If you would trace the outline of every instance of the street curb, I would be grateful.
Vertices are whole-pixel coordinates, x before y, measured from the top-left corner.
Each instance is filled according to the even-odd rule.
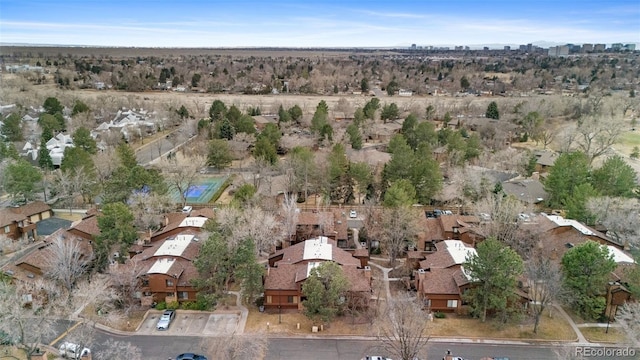
[[[577,339],[575,340],[556,340],[534,339],[501,339],[497,338],[493,339],[473,338],[454,338],[442,336],[431,336],[428,342],[445,343],[453,342],[457,343],[498,344],[523,345],[542,344],[555,344],[559,345],[572,344],[578,345]],[[351,336],[345,335],[341,336],[333,335],[281,335],[276,333],[272,334],[267,333],[266,337],[271,338],[294,339],[341,340],[351,340],[374,341],[380,340],[375,336]],[[596,343],[589,343],[592,345],[599,345]]]

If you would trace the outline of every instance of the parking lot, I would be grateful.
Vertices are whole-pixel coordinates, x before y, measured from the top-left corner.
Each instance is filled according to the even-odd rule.
[[[237,329],[240,318],[240,313],[233,313],[229,314],[178,310],[175,318],[171,323],[168,329],[161,331],[156,329],[156,325],[161,314],[161,311],[150,311],[138,330],[137,334],[170,335],[196,335],[207,336],[228,335],[234,333]]]

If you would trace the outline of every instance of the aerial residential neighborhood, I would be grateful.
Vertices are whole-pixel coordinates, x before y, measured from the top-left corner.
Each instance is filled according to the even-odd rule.
[[[0,12],[0,358],[24,360],[207,360],[284,359],[397,360],[636,359],[640,356],[640,102],[639,4],[630,0],[571,2],[358,2],[181,2],[158,2],[1,2]]]

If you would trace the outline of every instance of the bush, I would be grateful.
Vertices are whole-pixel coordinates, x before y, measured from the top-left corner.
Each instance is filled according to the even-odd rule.
[[[435,318],[442,319],[446,317],[445,313],[438,311],[439,312],[435,312],[434,315]]]
[[[181,310],[182,309],[189,310],[198,310],[197,308],[197,304],[193,302],[185,302],[180,305]]]
[[[166,302],[162,301],[163,302],[159,302],[155,307],[155,309],[160,310],[164,310],[168,307],[167,306]]]
[[[174,310],[179,308],[180,306],[179,302],[178,301],[175,301],[168,303],[166,306],[167,309],[171,309]]]

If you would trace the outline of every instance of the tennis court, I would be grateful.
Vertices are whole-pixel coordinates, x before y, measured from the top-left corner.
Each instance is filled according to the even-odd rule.
[[[216,193],[225,182],[228,176],[223,177],[210,177],[197,179],[185,192],[186,202],[193,204],[208,204]],[[174,191],[171,197],[177,202],[181,201],[179,193]]]

